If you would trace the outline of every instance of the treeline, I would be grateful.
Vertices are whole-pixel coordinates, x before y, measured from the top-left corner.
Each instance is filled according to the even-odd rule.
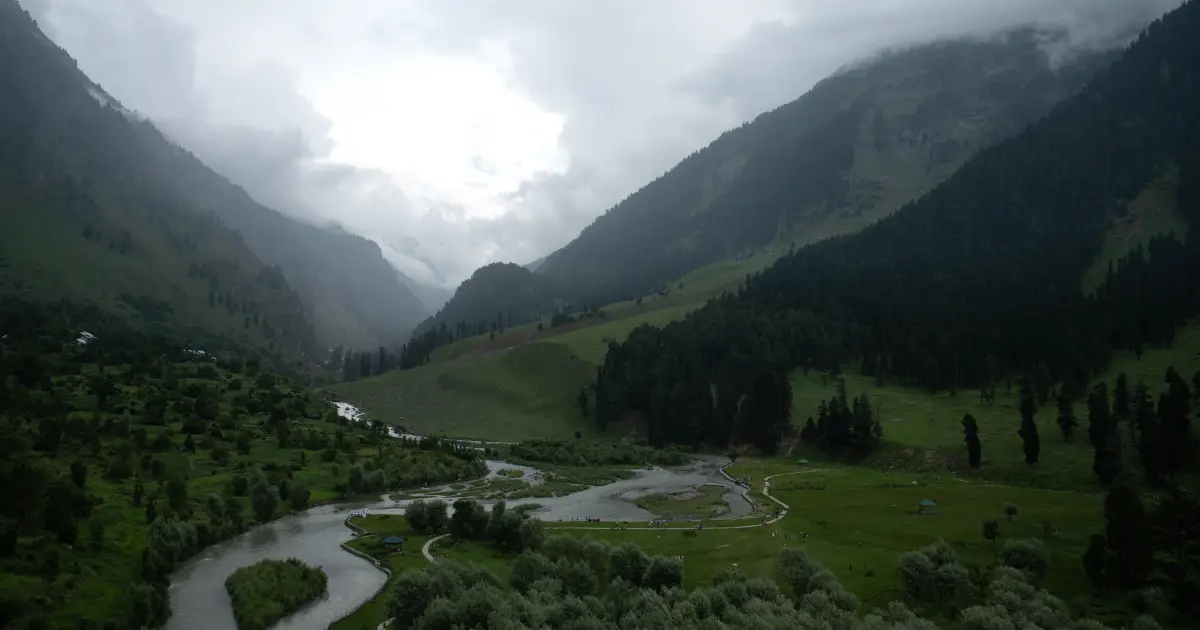
[[[597,414],[600,424],[643,413],[660,441],[722,445],[730,440],[753,443],[772,451],[787,424],[786,374],[798,368],[827,370],[848,363],[877,380],[935,389],[984,388],[1007,376],[1041,372],[1049,382],[1063,382],[1078,396],[1115,350],[1170,343],[1178,326],[1200,310],[1200,286],[1193,277],[1200,266],[1200,232],[1155,238],[1146,250],[1119,261],[1094,293],[1086,296],[1080,288],[1084,273],[1097,258],[1114,210],[1133,198],[1159,174],[1178,183],[1177,208],[1191,226],[1200,225],[1200,123],[1189,113],[1200,109],[1200,92],[1172,89],[1173,83],[1200,76],[1200,61],[1188,51],[1200,32],[1200,6],[1191,2],[1150,27],[1108,71],[1019,136],[982,152],[938,188],[862,233],[800,249],[749,281],[738,295],[726,295],[665,329],[639,328],[623,344],[612,344],[597,380]],[[1161,81],[1157,69],[1172,67],[1172,82]],[[1177,177],[1160,170],[1164,163],[1177,165]]]
[[[665,449],[653,448],[646,445],[614,440],[527,440],[511,446],[508,458],[517,463],[552,464],[581,467],[618,465],[622,466],[652,464],[664,466],[680,466],[689,460],[686,453],[677,449]]]
[[[799,550],[786,548],[779,553],[779,570],[795,597],[787,596],[774,580],[744,577],[736,565],[723,569],[710,584],[683,591],[684,561],[679,557],[649,556],[631,542],[615,547],[603,542],[559,535],[548,537],[539,549],[522,552],[513,563],[507,586],[484,568],[443,561],[421,570],[401,573],[393,587],[388,612],[401,628],[485,627],[501,613],[508,627],[519,628],[801,628],[807,630],[937,630],[939,623],[919,616],[900,601],[892,601],[881,609],[870,610],[842,586],[834,574]],[[1036,544],[1009,544],[1004,565],[989,571],[969,570],[949,546],[942,543],[901,556],[896,567],[904,594],[922,606],[924,612],[950,618],[964,630],[1026,627],[1062,630],[1070,628],[1111,629],[1100,621],[1072,618],[1070,607],[1041,587]],[[1159,630],[1160,625],[1145,613],[1136,618],[1127,630]]]
[[[810,416],[800,432],[800,439],[834,455],[845,455],[855,458],[866,456],[879,446],[883,433],[877,410],[873,410],[868,396],[864,393],[848,404],[844,379],[838,379],[837,392],[829,401],[821,401],[818,406],[816,421]]]

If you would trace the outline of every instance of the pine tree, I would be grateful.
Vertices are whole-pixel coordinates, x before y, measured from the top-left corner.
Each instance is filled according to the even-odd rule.
[[[1161,483],[1162,471],[1160,434],[1157,414],[1147,386],[1139,381],[1135,387],[1133,397],[1133,407],[1134,419],[1130,426],[1137,428],[1137,443],[1139,457],[1142,467],[1148,481],[1155,485]]]
[[[1069,398],[1066,387],[1060,392],[1057,402],[1058,414],[1057,423],[1061,431],[1065,441],[1069,442],[1074,430],[1078,425],[1078,421],[1075,419],[1072,400]]]
[[[964,416],[962,421],[962,425],[964,429],[964,440],[967,446],[968,454],[969,466],[974,469],[979,468],[981,457],[981,444],[978,435],[978,427],[976,419],[969,413]]]
[[[1094,449],[1093,471],[1101,485],[1109,486],[1121,471],[1121,459],[1118,429],[1110,411],[1107,388],[1104,383],[1097,383],[1089,399],[1089,432]]]
[[[1034,417],[1036,409],[1034,393],[1028,379],[1021,379],[1020,403],[1021,423],[1018,434],[1022,439],[1026,463],[1033,466],[1039,462],[1040,448],[1040,439]]]
[[[1113,414],[1117,420],[1124,421],[1129,421],[1131,417],[1130,393],[1126,374],[1122,372],[1117,377],[1113,395]]]
[[[1186,384],[1173,367],[1169,367],[1166,376],[1168,390],[1160,399],[1159,416],[1164,470],[1170,480],[1174,481],[1176,474],[1189,463],[1192,445],[1190,410],[1190,402],[1191,394]]]
[[[1127,587],[1135,586],[1147,578],[1153,569],[1153,551],[1150,527],[1141,493],[1127,476],[1122,475],[1115,480],[1104,501],[1104,514],[1106,522],[1105,539],[1110,553],[1106,554],[1104,573],[1108,580]]]

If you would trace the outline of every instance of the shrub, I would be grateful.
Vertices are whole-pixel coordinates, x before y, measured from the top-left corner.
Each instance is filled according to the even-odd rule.
[[[1028,539],[1026,540],[1012,540],[1005,544],[1001,557],[1002,563],[1006,566],[1017,569],[1038,580],[1044,579],[1048,570],[1049,556],[1044,544],[1040,539]]]

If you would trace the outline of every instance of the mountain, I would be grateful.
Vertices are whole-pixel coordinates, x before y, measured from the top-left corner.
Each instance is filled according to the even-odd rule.
[[[264,264],[238,233],[222,222],[216,211],[222,201],[186,187],[177,171],[205,171],[195,159],[167,141],[155,127],[128,111],[85,76],[66,53],[53,44],[14,1],[3,0],[0,9],[0,137],[0,296],[42,301],[87,300],[149,326],[171,327],[187,332],[210,349],[220,346],[256,347],[264,354],[297,358],[316,349],[316,337],[300,296],[278,267]]]
[[[1026,462],[1037,463],[1039,446],[1032,415],[1057,387],[1063,401],[1077,400],[1116,350],[1171,345],[1177,329],[1200,311],[1200,230],[1200,62],[1195,43],[1200,37],[1200,2],[1191,1],[1153,24],[1119,58],[1084,88],[1020,134],[980,152],[941,185],[866,230],[799,249],[748,282],[739,295],[723,297],[664,329],[640,328],[623,343],[611,345],[597,383],[596,414],[601,423],[646,413],[652,442],[752,443],[774,452],[788,427],[792,408],[788,374],[795,369],[839,370],[844,366],[880,383],[917,386],[932,391],[976,387],[986,395],[1006,380],[1022,382],[1022,432]],[[1183,378],[1166,368],[1170,391],[1157,410],[1159,426],[1142,438],[1143,457],[1162,462],[1171,476],[1190,460],[1192,445]],[[860,456],[880,440],[869,405],[842,395],[819,415],[855,418],[840,434],[821,423],[808,432],[822,447]],[[1114,258],[1109,244],[1136,236],[1148,243]],[[1098,285],[1085,292],[1083,278],[1097,265],[1108,268]],[[1162,232],[1154,215],[1171,216],[1178,227]],[[1098,391],[1107,410],[1108,392]]]
[[[553,311],[561,305],[565,291],[554,283],[522,266],[512,263],[492,263],[477,270],[457,288],[450,300],[433,316],[423,321],[415,330],[418,335],[444,324],[457,338],[528,322]]]
[[[1084,53],[1055,68],[1041,47],[1050,35],[1026,30],[987,41],[945,41],[884,54],[825,78],[802,97],[726,133],[602,215],[569,244],[549,256],[537,270],[562,285],[582,288],[587,299],[609,302],[638,296],[705,264],[736,257],[773,242],[804,244],[861,228],[885,216],[951,175],[979,150],[1021,130],[1079,87],[1098,69],[1110,62],[1115,53]]]
[[[400,343],[429,312],[398,278],[376,244],[335,227],[315,226],[284,215],[255,201],[241,188],[178,146],[187,145],[174,139],[183,137],[177,124],[153,122],[156,132],[146,132],[173,142],[149,141],[144,145],[146,174],[170,189],[188,205],[211,212],[224,224],[240,233],[248,247],[263,263],[278,266],[301,299],[320,346],[345,345],[370,348]],[[119,104],[80,74],[78,80],[86,82],[105,104],[120,108]],[[128,115],[149,127],[151,123],[121,108]]]

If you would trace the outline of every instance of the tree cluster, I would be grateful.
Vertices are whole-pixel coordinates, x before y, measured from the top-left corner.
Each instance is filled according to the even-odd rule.
[[[844,455],[855,458],[865,457],[878,447],[883,434],[877,410],[873,410],[868,396],[864,394],[854,398],[852,403],[848,404],[844,379],[839,379],[836,394],[828,401],[821,401],[818,406],[816,422],[810,417],[802,429],[800,435],[801,440],[836,455]]]

